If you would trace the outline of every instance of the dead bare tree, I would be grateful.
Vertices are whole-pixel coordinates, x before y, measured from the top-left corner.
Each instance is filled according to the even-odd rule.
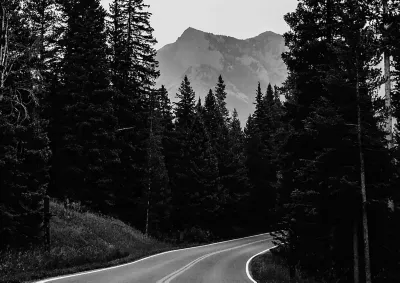
[[[4,4],[0,2],[0,73],[0,89],[4,89],[5,81],[10,70],[9,61],[10,57],[9,50],[9,41],[8,37],[9,31],[9,14]],[[3,99],[3,94],[0,94],[0,99]]]
[[[11,14],[5,1],[0,1],[0,101],[8,105],[5,111],[9,113],[10,117],[15,115],[16,119],[15,123],[17,124],[22,122],[30,117],[28,107],[32,102],[36,107],[39,103],[38,99],[35,93],[38,88],[36,87],[40,74],[39,70],[30,67],[28,61],[38,55],[40,47],[40,37],[31,45],[27,46],[23,46],[10,40],[12,32],[11,30],[10,23]],[[11,74],[23,71],[28,75],[25,80],[19,81],[11,86],[6,81],[13,75]],[[21,65],[17,70],[15,65]]]

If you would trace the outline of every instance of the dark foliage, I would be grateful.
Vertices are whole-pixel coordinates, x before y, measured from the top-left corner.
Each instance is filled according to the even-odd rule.
[[[0,1],[9,22],[1,31],[0,47],[10,59],[11,64],[0,66],[0,250],[7,247],[27,249],[30,245],[43,243],[43,199],[47,194],[68,204],[68,200],[75,200],[94,210],[123,220],[150,235],[164,239],[203,242],[275,229],[275,241],[282,245],[277,252],[288,268],[285,274],[295,280],[297,270],[320,281],[352,281],[357,260],[361,271],[367,268],[364,238],[367,223],[373,282],[396,282],[400,268],[398,236],[400,171],[399,126],[395,125],[395,145],[389,149],[382,126],[388,113],[382,100],[374,94],[383,81],[381,72],[374,67],[380,60],[382,51],[390,52],[392,59],[392,113],[395,120],[400,120],[400,47],[400,21],[398,1],[388,0],[389,14],[383,18],[381,1],[299,1],[296,11],[284,16],[291,30],[284,35],[288,50],[282,56],[290,73],[282,87],[268,85],[265,91],[256,86],[255,110],[242,131],[236,109],[231,115],[226,104],[227,90],[222,76],[218,77],[215,89],[208,91],[203,104],[193,91],[188,76],[184,77],[173,105],[165,86],[155,89],[155,81],[158,76],[155,45],[147,4],[142,0],[113,0],[108,15],[97,0],[48,0]],[[365,177],[365,193],[363,189],[363,173]]]

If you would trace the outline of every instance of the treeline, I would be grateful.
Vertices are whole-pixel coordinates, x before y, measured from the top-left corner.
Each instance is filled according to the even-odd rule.
[[[288,51],[282,55],[290,73],[281,90],[286,96],[282,121],[283,138],[275,145],[279,156],[277,170],[277,223],[275,239],[278,244],[283,244],[280,249],[290,268],[291,277],[295,279],[295,272],[301,270],[305,275],[316,277],[318,281],[335,282],[398,282],[400,277],[400,246],[398,240],[400,232],[397,224],[400,218],[399,207],[399,124],[392,130],[391,118],[399,121],[399,53],[400,29],[399,1],[300,1],[295,12],[289,13],[284,17],[291,29],[284,36]],[[378,88],[385,83],[385,97],[378,96]],[[385,52],[384,73],[377,67],[383,58]],[[391,55],[391,66],[387,64]]]
[[[153,30],[149,22],[151,16],[142,0],[113,0],[107,13],[98,0],[14,0],[1,2],[1,22],[0,149],[0,222],[1,247],[25,248],[45,242],[47,228],[45,204],[47,196],[69,203],[75,202],[91,210],[116,217],[140,229],[150,235],[161,238],[200,241],[237,236],[267,230],[273,219],[267,215],[275,202],[275,195],[268,190],[274,179],[272,166],[269,175],[264,177],[263,168],[272,152],[259,140],[267,138],[260,133],[265,118],[276,121],[264,107],[281,109],[281,105],[270,86],[267,99],[258,98],[258,111],[245,134],[240,125],[237,112],[229,113],[225,101],[227,94],[222,76],[207,95],[204,104],[195,101],[196,96],[186,76],[177,94],[178,102],[171,104],[166,88],[155,89],[155,80],[159,75],[155,58]]]
[[[291,30],[284,35],[288,51],[282,55],[290,74],[281,88],[255,86],[255,110],[242,131],[236,110],[229,114],[225,101],[227,94],[222,76],[203,102],[198,101],[187,77],[183,79],[177,94],[177,102],[171,104],[166,87],[154,88],[158,75],[150,17],[143,0],[113,0],[108,14],[97,0],[2,0],[0,13],[0,248],[12,247],[19,248],[43,242],[45,196],[76,202],[95,211],[121,219],[149,234],[158,238],[200,241],[274,230],[276,243],[282,244],[279,252],[287,260],[293,279],[297,270],[326,281],[361,282],[397,282],[399,277],[399,207],[399,127],[389,131],[390,119],[400,119],[400,47],[400,31],[399,1],[300,1],[296,11],[284,16]],[[391,58],[392,74],[382,73],[376,66],[383,58]],[[377,95],[377,89],[386,81],[386,94],[384,98]]]

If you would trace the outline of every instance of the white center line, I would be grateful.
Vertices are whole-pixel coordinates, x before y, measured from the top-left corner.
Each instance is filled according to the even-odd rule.
[[[197,263],[204,259],[213,255],[227,251],[229,251],[253,244],[265,241],[268,241],[272,239],[270,238],[266,239],[265,239],[249,243],[234,247],[214,252],[204,255],[194,260],[181,268],[170,274],[157,281],[156,283],[169,283],[174,279],[183,273]]]

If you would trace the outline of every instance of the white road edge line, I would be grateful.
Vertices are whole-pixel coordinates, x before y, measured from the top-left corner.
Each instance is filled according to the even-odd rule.
[[[238,246],[232,247],[227,249],[221,250],[204,255],[194,260],[188,264],[181,268],[164,277],[156,282],[157,283],[170,283],[170,281],[174,279],[189,269],[197,263],[204,259],[214,255],[220,253],[237,249],[250,245],[261,242],[270,240],[272,239],[262,239],[264,240],[260,240]]]
[[[272,232],[267,232],[269,233],[264,233],[256,235],[241,238],[233,239],[231,240],[218,242],[210,244],[192,247],[172,250],[156,254],[131,262],[115,266],[99,269],[97,269],[89,271],[76,273],[68,275],[60,276],[46,279],[39,281],[33,281],[36,283],[45,283],[57,280],[64,279],[77,276],[85,275],[93,273],[100,272],[113,269],[122,267],[140,262],[145,260],[151,258],[165,254],[175,252],[205,247],[214,245],[218,244],[231,242],[239,240],[251,238],[264,235],[270,234]]]
[[[254,283],[257,283],[252,277],[249,270],[249,266],[252,259],[259,255],[264,253],[278,246],[273,246],[254,255],[246,262],[246,274],[250,281]]]

